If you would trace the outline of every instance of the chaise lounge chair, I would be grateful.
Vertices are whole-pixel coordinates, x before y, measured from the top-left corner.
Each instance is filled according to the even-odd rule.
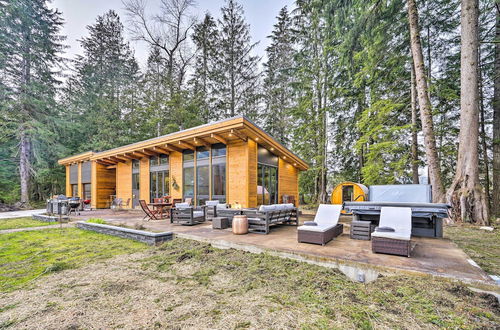
[[[379,225],[371,235],[372,241],[372,252],[405,256],[410,258],[411,246],[411,238],[412,212],[411,208],[403,207],[382,207],[381,210]]]
[[[327,243],[335,237],[339,236],[343,231],[343,225],[338,223],[342,206],[340,205],[320,204],[314,220],[314,225],[305,225],[298,227],[298,243],[308,243],[325,245]]]

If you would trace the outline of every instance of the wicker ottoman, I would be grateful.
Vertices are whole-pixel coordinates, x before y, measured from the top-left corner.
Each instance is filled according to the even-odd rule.
[[[212,228],[215,229],[225,229],[229,227],[229,219],[226,217],[214,217],[212,220]]]

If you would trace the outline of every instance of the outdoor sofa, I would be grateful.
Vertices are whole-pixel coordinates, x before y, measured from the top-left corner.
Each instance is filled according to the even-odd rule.
[[[254,210],[248,209],[243,209],[241,214],[247,215],[249,226],[249,232],[264,234],[268,234],[271,226],[281,224],[298,225],[299,218],[298,215],[298,209],[291,203],[283,204],[261,205],[259,209]]]
[[[175,223],[185,225],[193,225],[205,222],[206,219],[205,208],[195,208],[189,205],[189,203],[176,203],[175,207],[171,208],[171,223]]]
[[[319,206],[313,222],[309,225],[303,225],[298,228],[298,243],[308,243],[324,245],[336,237],[343,233],[343,224],[338,223],[342,207],[341,205],[321,204]]]
[[[412,214],[412,209],[408,207],[382,207],[381,210],[379,225],[371,235],[372,243],[372,252],[405,256],[410,258],[411,246]]]

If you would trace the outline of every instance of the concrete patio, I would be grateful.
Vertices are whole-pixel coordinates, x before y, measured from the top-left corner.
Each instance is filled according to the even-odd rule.
[[[90,218],[103,218],[110,224],[116,224],[138,229],[142,228],[156,232],[171,231],[179,237],[194,239],[210,243],[216,247],[227,248],[234,248],[254,252],[264,252],[341,269],[345,272],[351,272],[355,270],[356,274],[362,273],[369,281],[371,277],[381,274],[398,273],[439,276],[463,281],[495,285],[494,281],[480,268],[454,243],[448,239],[419,238],[415,237],[411,239],[415,244],[411,258],[372,253],[370,241],[349,239],[349,228],[350,216],[342,216],[341,221],[344,225],[344,233],[324,246],[301,243],[297,243],[297,232],[295,226],[274,226],[269,235],[252,234],[242,235],[233,235],[231,229],[219,230],[212,229],[211,222],[193,226],[186,226],[170,224],[170,220],[142,221],[143,213],[139,211],[125,211],[95,210],[82,212],[80,216],[71,216],[75,220],[84,220]],[[302,215],[300,221],[312,220],[313,215]]]

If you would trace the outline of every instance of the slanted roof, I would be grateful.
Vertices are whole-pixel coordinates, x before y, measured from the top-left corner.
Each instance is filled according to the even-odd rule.
[[[93,151],[89,151],[71,156],[58,160],[59,165],[67,165],[80,162],[89,161],[91,157],[94,153]]]
[[[308,170],[308,164],[297,156],[250,120],[243,116],[235,117],[203,125],[138,142],[130,144],[96,153],[92,153],[89,159],[111,165],[120,162],[124,162],[130,159],[139,159],[145,156],[151,156],[161,154],[167,154],[172,151],[181,151],[187,149],[195,150],[199,146],[208,146],[215,143],[222,143],[226,144],[231,141],[240,140],[246,141],[252,139],[289,163],[301,170]],[[73,156],[59,160],[59,164],[69,164],[68,160],[74,161]]]

